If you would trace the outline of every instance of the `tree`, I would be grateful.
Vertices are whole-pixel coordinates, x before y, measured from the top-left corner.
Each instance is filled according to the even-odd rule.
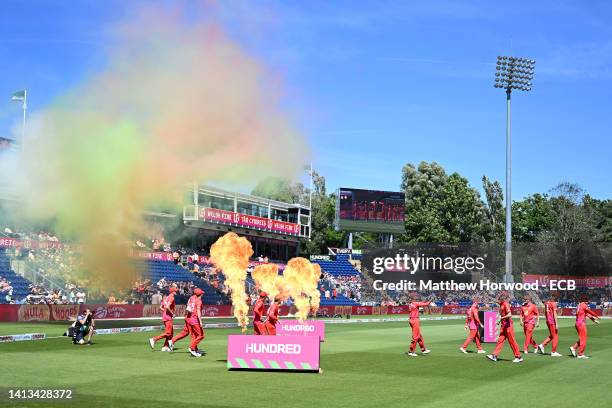
[[[293,185],[289,179],[278,177],[267,177],[259,182],[251,192],[252,195],[289,203],[295,203],[308,204],[308,190],[301,182],[293,183]]]
[[[312,213],[312,223],[311,238],[306,244],[306,252],[310,254],[327,254],[327,247],[341,247],[344,239],[344,233],[340,231],[336,231],[334,227],[334,222],[336,207],[336,196],[333,194],[327,196],[326,187],[326,182],[324,177],[313,171],[313,182],[312,205],[311,211]]]
[[[540,234],[551,229],[555,219],[555,215],[549,197],[545,194],[536,193],[512,204],[512,235],[513,241],[522,242],[535,242]]]
[[[430,163],[421,162],[417,168],[410,163],[405,165],[402,172],[402,182],[401,186],[406,195],[406,234],[400,239],[407,242],[461,242],[482,241],[485,218],[484,207],[479,194],[474,188],[470,187],[468,181],[457,173],[453,173],[449,176],[441,166],[435,162]]]
[[[584,205],[585,195],[583,190],[579,185],[563,182],[552,189],[550,203],[554,216],[549,229],[540,233],[537,238],[540,243],[545,244],[545,249],[548,254],[549,264],[557,267],[559,272],[570,273],[578,269],[579,265],[584,264],[589,252],[593,249],[591,245],[595,232],[593,213],[589,207]]]
[[[486,199],[484,210],[487,221],[485,228],[485,241],[504,242],[505,226],[505,216],[504,197],[501,185],[497,180],[493,182],[485,176],[483,174],[482,181]]]
[[[583,201],[583,205],[588,209],[592,216],[595,232],[594,241],[599,242],[612,242],[612,200],[609,199],[605,200],[598,200],[586,195]]]

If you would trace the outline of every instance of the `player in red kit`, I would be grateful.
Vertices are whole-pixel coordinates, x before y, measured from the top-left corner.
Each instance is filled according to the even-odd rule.
[[[267,318],[265,322],[265,326],[266,334],[271,335],[276,335],[276,325],[278,321],[279,312],[281,301],[281,297],[277,296],[272,303],[269,308],[267,314]]]
[[[546,323],[548,327],[549,331],[549,335],[538,347],[539,351],[543,354],[545,354],[545,346],[550,342],[552,342],[552,349],[551,356],[556,357],[563,356],[557,352],[558,338],[558,328],[557,305],[555,299],[552,295],[545,303],[545,313]]]
[[[154,350],[155,343],[159,340],[164,339],[164,346],[162,347],[162,351],[171,351],[173,346],[172,342],[173,334],[173,321],[175,309],[175,294],[177,290],[175,286],[169,287],[169,294],[163,298],[160,307],[162,314],[162,319],[165,328],[165,332],[158,336],[149,339],[150,346]]]
[[[520,322],[523,327],[525,337],[524,346],[524,354],[529,354],[529,346],[534,346],[534,353],[538,353],[538,344],[533,338],[533,332],[535,327],[539,327],[539,318],[540,320],[539,312],[535,304],[531,303],[531,296],[525,296],[525,302],[520,309]]]
[[[429,354],[431,351],[425,347],[424,340],[421,333],[420,328],[419,311],[419,307],[423,307],[430,306],[430,302],[420,302],[416,301],[417,297],[414,295],[412,300],[409,304],[409,323],[412,330],[412,340],[410,346],[409,352],[405,353],[409,356],[414,357],[418,356],[415,352],[416,344],[418,343],[420,347],[423,354]]]
[[[259,297],[255,303],[253,310],[254,316],[253,314],[254,335],[261,335],[266,334],[266,329],[262,317],[265,315],[266,311],[265,301],[267,297],[267,292],[260,292]]]
[[[574,345],[570,347],[570,351],[573,356],[582,359],[588,359],[589,357],[584,355],[587,342],[587,332],[586,319],[587,317],[597,324],[600,323],[599,317],[590,309],[586,303],[589,299],[583,297],[576,310],[576,321],[575,326],[579,336],[578,340]]]
[[[519,349],[519,347],[516,341],[514,333],[511,309],[510,305],[507,300],[509,296],[503,294],[499,297],[500,311],[500,320],[498,324],[500,324],[500,332],[494,352],[486,357],[493,361],[497,361],[497,357],[503,346],[505,341],[507,340],[515,357],[513,361],[515,363],[519,363],[523,361]]]
[[[481,354],[486,352],[482,349],[479,331],[479,327],[484,327],[479,318],[478,313],[478,300],[474,299],[471,307],[467,310],[466,315],[466,321],[465,326],[466,330],[469,330],[468,338],[460,348],[460,351],[465,354],[467,354],[467,346],[473,341],[475,342],[477,349],[477,353]]]
[[[170,342],[171,345],[172,343],[172,349],[173,349],[176,342],[188,336],[189,336],[190,332],[189,329],[189,325],[187,321],[187,311],[185,311],[184,324],[183,330],[178,334],[179,335],[174,336]]]
[[[203,291],[199,288],[195,288],[191,297],[189,298],[186,309],[186,315],[185,320],[188,325],[191,338],[191,343],[188,351],[195,357],[201,357],[202,353],[198,349],[198,345],[204,337],[201,318],[202,314],[202,299]]]

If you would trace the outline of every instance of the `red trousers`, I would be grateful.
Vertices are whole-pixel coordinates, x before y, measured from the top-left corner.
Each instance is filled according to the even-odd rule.
[[[578,349],[578,355],[584,355],[585,350],[587,341],[587,330],[586,323],[582,323],[584,324],[576,324],[575,326],[578,333],[579,338],[577,342],[572,346],[574,349]]]
[[[470,329],[467,340],[466,340],[462,346],[463,349],[467,348],[467,347],[473,340],[476,344],[476,346],[478,350],[482,350],[482,348],[479,333],[477,329]]]
[[[257,335],[265,335],[266,333],[266,327],[264,323],[260,321],[254,321],[254,334]]]
[[[153,338],[153,339],[156,343],[158,340],[165,339],[164,344],[165,347],[169,346],[168,345],[169,339],[170,341],[173,337],[173,321],[171,320],[167,320],[169,321],[164,321],[165,331],[164,333],[160,335]]]
[[[175,343],[179,340],[180,340],[186,337],[190,334],[189,326],[187,322],[186,321],[182,331],[177,335],[173,338],[172,337],[172,342]]]
[[[500,352],[503,347],[505,341],[507,340],[510,346],[515,357],[520,357],[519,347],[516,341],[514,333],[513,327],[501,327],[500,332],[495,349],[494,350],[493,355],[498,356]]]
[[[412,340],[410,346],[410,352],[414,352],[417,342],[422,351],[426,350],[423,338],[420,331],[420,321],[417,319],[410,319],[409,323],[412,329]]]
[[[535,348],[537,348],[537,343],[533,338],[533,332],[535,328],[535,324],[524,324],[523,328],[525,336],[525,339],[524,346],[523,350],[528,350],[530,345],[534,347]]]
[[[547,321],[547,325],[549,330],[549,336],[543,341],[542,345],[544,346],[548,344],[548,343],[552,341],[552,352],[556,352],[558,343],[558,331],[556,325],[553,323],[548,323]]]
[[[196,324],[189,324],[189,329],[191,337],[191,339],[190,348],[193,350],[197,350],[197,347],[199,343],[203,340],[204,336],[204,334],[202,326],[198,323]]]
[[[266,321],[265,324],[265,333],[268,335],[276,335],[276,329],[275,324],[273,324],[268,321]]]

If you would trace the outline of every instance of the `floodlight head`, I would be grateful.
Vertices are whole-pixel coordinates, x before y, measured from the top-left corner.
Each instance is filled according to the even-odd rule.
[[[513,90],[530,91],[532,85],[531,81],[534,76],[534,72],[535,60],[520,57],[506,56],[498,56],[497,59],[494,87],[505,89],[508,93]]]

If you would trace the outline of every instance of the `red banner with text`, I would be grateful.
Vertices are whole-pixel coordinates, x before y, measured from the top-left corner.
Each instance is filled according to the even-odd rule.
[[[577,288],[604,288],[612,285],[612,277],[606,276],[579,276],[557,275],[548,275],[526,274],[522,276],[523,283],[533,283],[538,282],[539,286],[544,287],[548,287],[551,280],[562,281],[571,280],[575,281]]]
[[[199,212],[199,218],[204,221],[215,222],[239,226],[247,228],[253,228],[263,230],[267,230],[280,233],[295,235],[299,235],[299,225],[297,224],[244,214],[237,213],[218,209],[208,208],[201,208]]]

